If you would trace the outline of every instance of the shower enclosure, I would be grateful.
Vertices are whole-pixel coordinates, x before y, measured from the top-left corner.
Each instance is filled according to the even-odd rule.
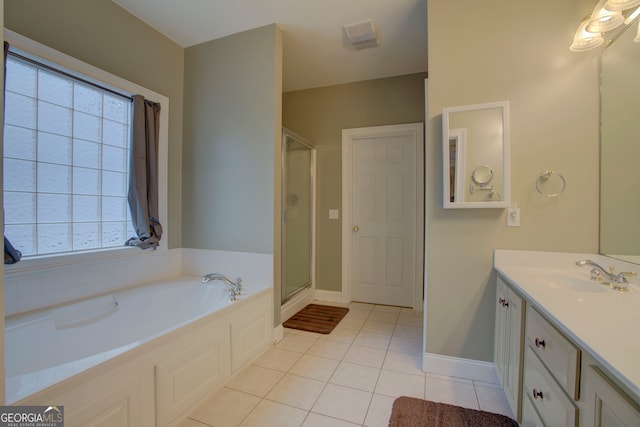
[[[283,156],[282,161],[283,185],[282,263],[282,291],[281,300],[283,304],[296,294],[313,285],[313,255],[314,201],[314,176],[315,150],[312,145],[302,138],[283,128]]]

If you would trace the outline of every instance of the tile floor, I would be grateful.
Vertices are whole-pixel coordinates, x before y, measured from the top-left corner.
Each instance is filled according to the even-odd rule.
[[[352,303],[348,314],[331,334],[326,335],[286,329],[284,338],[184,419],[177,427],[223,427],[232,426],[289,427],[306,427],[387,426],[394,398],[405,395],[513,416],[500,385],[422,373],[422,315],[409,309],[358,303]]]

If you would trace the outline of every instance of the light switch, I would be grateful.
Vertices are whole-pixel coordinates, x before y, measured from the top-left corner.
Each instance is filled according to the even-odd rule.
[[[330,209],[329,212],[329,219],[339,219],[339,210],[337,209]]]

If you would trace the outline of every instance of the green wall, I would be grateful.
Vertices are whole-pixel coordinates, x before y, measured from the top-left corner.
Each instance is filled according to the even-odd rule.
[[[160,222],[168,224],[168,244],[170,248],[182,247],[181,225],[182,129],[184,49],[162,35],[109,0],[9,0],[4,3],[5,27],[24,36],[170,98],[169,122],[168,185],[168,219],[160,218]]]
[[[285,92],[283,96],[283,126],[310,141],[316,148],[317,161],[316,254],[316,287],[323,290],[334,291],[342,291],[341,272],[342,261],[341,220],[331,220],[328,216],[329,209],[339,209],[342,214],[341,197],[341,179],[342,129],[417,122],[425,122],[424,80],[426,73],[408,75],[298,91]]]
[[[429,144],[427,152],[428,237],[427,318],[426,343],[427,352],[470,359],[493,361],[495,278],[493,270],[493,250],[512,249],[598,253],[598,241],[599,135],[598,56],[590,53],[577,55],[568,49],[580,21],[593,7],[592,0],[540,0],[534,3],[496,0],[488,8],[486,3],[473,0],[428,0],[429,55]],[[510,100],[511,130],[511,200],[519,205],[521,212],[521,227],[506,227],[506,209],[475,209],[445,210],[442,206],[442,107]],[[547,198],[536,193],[535,178],[545,169],[557,170],[567,178],[567,190],[558,198]]]
[[[183,185],[183,247],[274,254],[274,230],[275,148],[280,146],[281,86],[281,63],[280,31],[276,25],[270,25],[190,47],[185,50]]]

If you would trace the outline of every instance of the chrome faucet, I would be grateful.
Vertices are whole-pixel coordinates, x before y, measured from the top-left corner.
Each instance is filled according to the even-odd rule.
[[[621,272],[617,274],[615,272],[615,267],[611,266],[608,271],[598,264],[588,259],[586,260],[580,260],[576,262],[576,265],[581,267],[587,265],[589,265],[593,267],[591,271],[591,280],[602,282],[617,290],[622,291],[627,290],[629,283],[627,277],[637,276],[637,273],[633,272]],[[604,273],[605,279],[600,276]]]
[[[203,283],[207,283],[211,281],[218,280],[223,282],[227,285],[231,300],[235,301],[237,296],[240,295],[241,287],[241,278],[237,278],[235,283],[222,274],[218,273],[209,273],[202,277],[201,282]]]

